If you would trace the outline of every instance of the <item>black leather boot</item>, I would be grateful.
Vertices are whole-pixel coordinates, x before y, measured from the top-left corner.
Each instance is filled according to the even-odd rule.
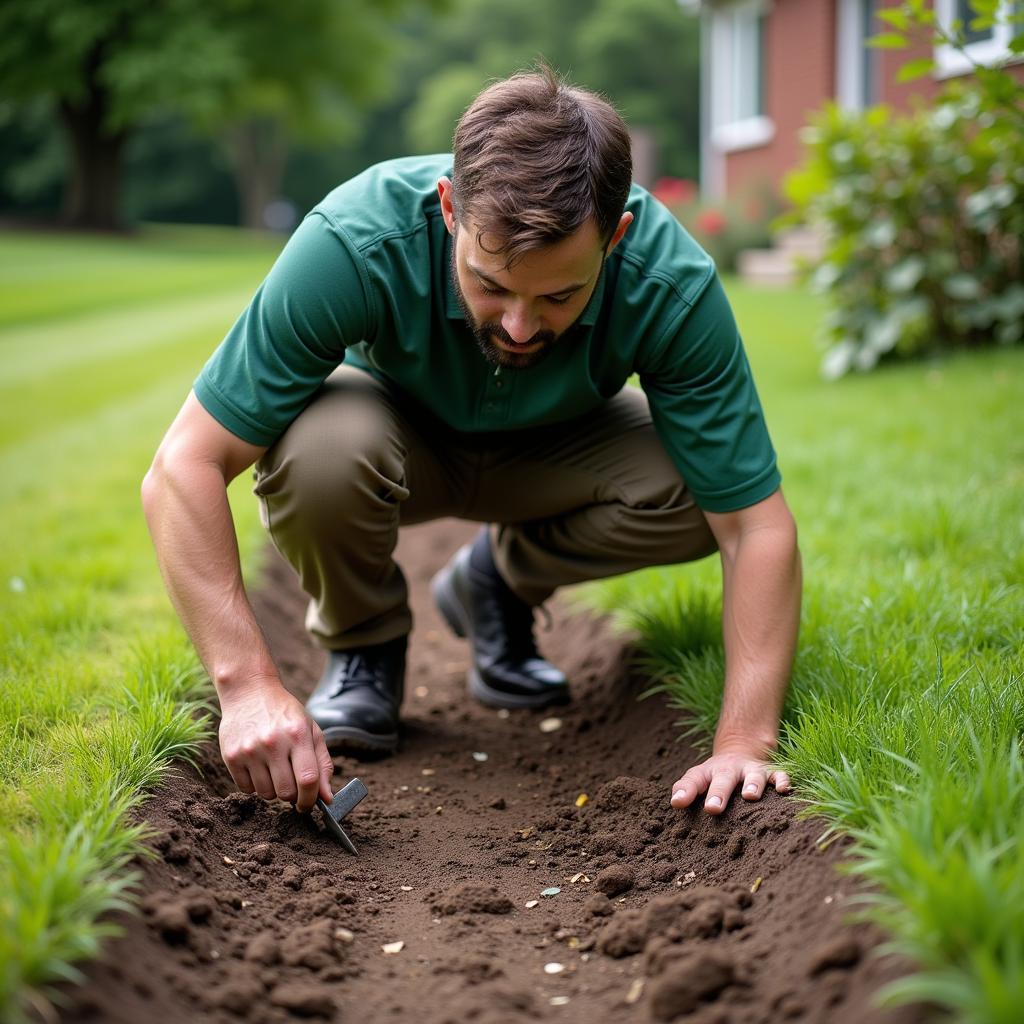
[[[403,636],[382,644],[329,652],[327,665],[319,683],[306,703],[307,710],[323,731],[330,753],[393,753],[398,743],[399,710],[403,696],[407,638]]]
[[[460,549],[446,567],[433,578],[432,591],[437,607],[457,636],[469,638],[472,646],[473,664],[467,681],[471,694],[486,705],[501,708],[537,708],[569,702],[570,697],[566,675],[539,656],[533,634],[533,609],[512,592],[494,566],[486,527],[475,542]]]

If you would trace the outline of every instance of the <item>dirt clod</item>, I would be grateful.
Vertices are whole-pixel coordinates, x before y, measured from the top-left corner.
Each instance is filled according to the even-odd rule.
[[[634,872],[624,864],[617,864],[609,867],[600,872],[595,879],[594,883],[597,890],[609,897],[615,897],[627,891],[633,887],[635,880]]]
[[[468,882],[450,889],[431,904],[435,913],[442,915],[467,914],[505,914],[512,911],[514,905],[508,897],[498,891],[495,886],[477,882]]]

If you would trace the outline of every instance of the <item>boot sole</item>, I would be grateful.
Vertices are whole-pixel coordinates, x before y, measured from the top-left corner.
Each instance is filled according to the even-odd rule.
[[[353,752],[359,753],[364,752],[383,754],[393,754],[398,748],[398,733],[380,735],[374,734],[348,726],[336,726],[322,729],[327,749],[332,755]]]
[[[473,697],[486,706],[502,709],[538,709],[557,704],[570,704],[572,699],[567,688],[552,694],[525,695],[511,694],[492,688],[482,679],[475,665],[470,668],[467,678],[468,690]],[[455,635],[460,638],[471,638],[470,618],[455,590],[451,580],[454,570],[445,569],[435,576],[431,585],[432,594],[436,605],[442,616]]]

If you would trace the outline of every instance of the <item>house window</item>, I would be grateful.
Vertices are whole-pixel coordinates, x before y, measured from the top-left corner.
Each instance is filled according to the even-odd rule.
[[[966,54],[952,47],[943,45],[936,47],[935,56],[937,68],[936,77],[946,78],[969,73],[976,64],[988,66],[1010,59],[1013,63],[1023,59],[1021,55],[1012,55],[1008,45],[1018,26],[1007,23],[1007,17],[1015,12],[1020,13],[1024,8],[1022,0],[1002,0],[999,10],[1001,17],[996,25],[986,28],[973,29],[969,23],[977,16],[969,0],[936,0],[935,9],[939,22],[949,30],[955,18],[961,20],[966,43]]]
[[[740,0],[734,3],[716,7],[711,14],[711,54],[710,99],[711,141],[716,148],[726,152],[763,145],[774,136],[774,124],[765,115],[764,55],[765,33],[764,3],[759,0]]]
[[[841,106],[850,110],[862,110],[880,101],[878,50],[867,45],[867,40],[883,29],[875,16],[879,4],[878,0],[838,0],[836,28],[836,97]]]

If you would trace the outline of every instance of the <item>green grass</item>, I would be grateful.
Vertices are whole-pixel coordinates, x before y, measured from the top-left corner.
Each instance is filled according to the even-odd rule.
[[[892,934],[894,947],[914,958],[921,970],[889,989],[887,999],[925,998],[946,1005],[963,1021],[1016,1023],[1024,1000],[1024,774],[1020,747],[1024,715],[1024,352],[1002,350],[896,367],[830,385],[818,380],[812,340],[822,311],[818,299],[795,292],[756,292],[731,281],[727,287],[750,353],[783,471],[784,490],[799,524],[806,583],[800,647],[787,700],[779,761],[793,774],[800,795],[857,844],[851,870],[877,886],[866,910]],[[652,570],[597,585],[585,596],[634,631],[658,684],[684,713],[684,728],[706,743],[715,726],[721,697],[720,578],[716,559],[693,566]]]
[[[0,565],[0,1020],[15,1020],[26,1006],[44,1006],[54,981],[76,977],[74,961],[95,954],[109,927],[100,921],[105,912],[125,904],[134,877],[124,867],[138,851],[143,830],[126,826],[126,814],[165,773],[172,758],[185,757],[209,731],[208,687],[164,593],[141,512],[139,486],[156,446],[208,354],[243,307],[275,255],[278,243],[239,232],[151,228],[132,239],[17,234],[0,236],[0,454],[5,535]],[[247,562],[259,545],[260,530],[245,479],[231,489]]]

